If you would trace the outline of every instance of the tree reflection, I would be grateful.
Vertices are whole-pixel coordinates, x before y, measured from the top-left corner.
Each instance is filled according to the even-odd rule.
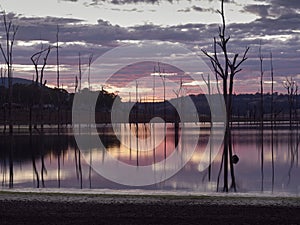
[[[14,188],[14,180],[15,162],[19,162],[21,165],[25,165],[30,162],[34,176],[33,177],[34,186],[38,188],[46,186],[47,174],[47,164],[45,158],[49,159],[51,164],[51,159],[53,154],[60,161],[60,155],[64,152],[68,150],[70,140],[70,136],[66,135],[59,136],[55,135],[47,135],[46,139],[44,134],[34,134],[31,132],[27,133],[29,134],[12,136],[8,135],[4,135],[0,142],[0,146],[1,150],[0,154],[2,179],[2,186],[6,186],[7,183],[9,188]],[[60,163],[57,166],[58,172],[60,169]],[[6,178],[7,174],[9,178],[7,182]],[[21,172],[23,167],[20,167]],[[60,179],[58,176],[58,183]],[[8,164],[8,170],[6,169]]]

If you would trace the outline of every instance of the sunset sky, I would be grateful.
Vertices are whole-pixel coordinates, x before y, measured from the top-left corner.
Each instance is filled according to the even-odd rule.
[[[83,65],[81,69],[86,70],[89,55],[93,53],[93,62],[98,57],[109,50],[122,44],[137,43],[144,40],[167,41],[183,44],[189,49],[200,54],[201,49],[212,50],[213,37],[217,35],[220,17],[215,11],[220,8],[220,0],[182,0],[178,1],[166,0],[115,0],[111,1],[101,0],[0,0],[0,9],[5,10],[12,22],[20,27],[16,37],[16,43],[14,49],[14,76],[32,79],[35,70],[29,58],[41,48],[41,43],[45,46],[55,44],[57,24],[60,28],[60,43],[61,83],[70,91],[74,90],[74,78],[78,73],[78,55],[80,51]],[[231,52],[243,52],[246,46],[250,46],[249,59],[242,65],[243,71],[236,76],[235,93],[256,93],[259,89],[259,65],[258,52],[260,41],[262,45],[262,51],[264,56],[265,86],[266,92],[270,91],[270,68],[269,53],[273,52],[274,73],[276,82],[275,91],[284,92],[282,83],[286,76],[293,76],[296,81],[300,81],[299,63],[300,55],[300,0],[227,0],[225,6],[228,32],[231,36],[230,47]],[[53,51],[49,57],[48,66],[45,73],[48,85],[55,85],[56,73],[56,55]],[[0,39],[3,43],[3,25],[0,29]],[[209,61],[204,58],[209,66]],[[2,64],[4,59],[0,58]]]

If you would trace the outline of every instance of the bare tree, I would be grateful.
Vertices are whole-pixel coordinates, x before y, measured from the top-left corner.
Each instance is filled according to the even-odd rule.
[[[60,117],[61,100],[60,97],[60,78],[59,61],[59,26],[57,25],[56,42],[56,54],[57,78],[57,85],[58,91],[57,98],[58,102],[57,113],[57,131],[59,135],[60,133],[60,122],[61,124]]]
[[[264,143],[263,141],[264,137],[264,95],[263,76],[264,76],[263,65],[263,56],[261,50],[261,44],[260,42],[259,52],[260,70],[260,132],[261,150],[261,191],[265,190],[264,189]]]
[[[284,88],[287,90],[289,106],[289,120],[290,130],[292,127],[292,112],[294,107],[295,101],[295,97],[297,94],[298,89],[298,85],[297,85],[296,81],[294,81],[292,77],[288,78],[287,76],[286,79],[283,83]]]
[[[78,58],[78,62],[79,76],[79,86],[78,89],[80,93],[81,91],[81,84],[82,76],[81,61],[81,54],[79,51]]]
[[[9,132],[9,145],[10,143],[9,151],[10,149],[9,156],[9,188],[13,188],[14,173],[13,158],[13,149],[14,151],[13,145],[14,141],[13,132],[13,117],[12,112],[13,90],[13,86],[12,82],[13,76],[13,48],[16,35],[18,30],[18,26],[16,26],[11,22],[13,21],[7,21],[7,18],[5,12],[3,14],[3,20],[5,35],[5,41],[4,48],[0,42],[0,49],[7,68],[8,86],[8,110]],[[4,127],[4,132],[6,128],[6,124]]]
[[[43,48],[43,45],[41,49],[41,50],[35,53],[31,56],[31,60],[35,68],[36,78],[36,85],[39,87],[40,91],[40,107],[41,131],[43,132],[43,89],[46,84],[46,81],[43,81],[44,75],[44,71],[47,64],[47,60],[51,50],[54,47],[48,46],[47,48]],[[40,59],[43,55],[43,60],[41,68],[39,72],[39,63]]]
[[[275,172],[274,157],[274,74],[273,59],[272,52],[270,52],[270,58],[271,76],[271,155],[272,173],[272,193],[274,189],[275,176]]]
[[[78,78],[76,74],[75,78],[75,82],[74,93],[78,92],[77,91],[78,85]]]
[[[273,60],[273,56],[271,51],[270,54],[270,59],[271,75],[271,122],[272,128],[273,130],[274,120],[274,73]]]
[[[39,51],[35,53],[31,56],[31,60],[35,68],[36,78],[35,82],[36,82],[37,85],[43,86],[44,70],[47,64],[47,60],[51,50],[53,47],[49,46],[47,48],[43,48],[43,46],[42,46],[40,51]],[[43,62],[40,72],[39,69],[39,65],[40,57],[43,56],[44,56],[43,61]]]
[[[175,109],[174,114],[174,125],[175,143],[175,147],[178,147],[179,135],[179,127],[180,117],[182,113],[182,104],[183,88],[183,81],[181,76],[179,84],[179,88],[178,89],[174,89],[173,92],[175,93],[176,97],[176,109],[179,109],[179,111],[178,113]],[[179,112],[179,117],[178,115]]]
[[[203,74],[201,74],[202,78],[202,79],[206,85],[208,90],[208,94],[207,99],[208,97],[208,102],[210,105],[211,101],[211,97],[212,91],[210,78],[210,74],[207,75],[207,79],[205,78]],[[213,144],[212,146],[213,142],[212,141],[208,142],[210,143],[209,162],[208,173],[208,180],[210,183],[211,179],[212,161],[212,152]],[[210,135],[212,135],[212,129],[209,131],[211,132]],[[211,125],[211,129],[213,125],[213,123],[212,122]],[[217,76],[216,77],[217,79]],[[217,84],[218,86],[218,83]]]
[[[59,63],[59,26],[57,25],[56,41],[56,52],[57,68],[57,87],[59,90],[60,86],[60,78]]]
[[[90,75],[91,64],[93,59],[93,54],[90,54],[88,61],[88,82],[89,90],[91,90]]]
[[[4,124],[3,133],[7,132],[6,131],[6,125],[7,127],[6,120],[6,108],[4,107],[2,107],[3,111],[3,126]],[[5,83],[6,71],[8,70],[4,69],[1,67],[1,83],[4,87]],[[6,96],[5,98],[4,96],[3,100],[5,101]]]
[[[221,16],[222,20],[222,26],[219,27],[219,40],[214,36],[214,44],[213,42],[214,50],[214,54],[210,55],[206,50],[201,50],[210,60],[215,71],[222,80],[223,82],[223,94],[227,109],[228,118],[230,118],[233,89],[233,81],[236,74],[241,71],[240,67],[243,62],[247,60],[246,56],[249,50],[249,47],[247,47],[243,54],[242,58],[239,61],[239,54],[234,54],[233,60],[229,58],[228,45],[229,39],[230,41],[230,36],[226,37],[226,27],[224,7],[224,0],[221,0],[221,11],[218,10],[218,12]],[[219,58],[217,50],[218,45],[219,46],[223,55],[223,61]],[[229,81],[229,87],[227,86]]]
[[[11,22],[13,21],[7,21],[7,17],[5,13],[4,11],[3,16],[3,20],[5,32],[5,38],[6,42],[4,48],[0,42],[0,49],[6,65],[7,67],[8,87],[8,93],[9,91],[8,100],[8,111],[9,129],[9,133],[12,134],[13,132],[13,126],[12,107],[12,103],[13,89],[12,80],[13,76],[12,72],[13,62],[13,47],[16,35],[18,30],[18,26],[16,26]]]
[[[232,152],[230,128],[230,124],[232,112],[232,100],[234,80],[235,75],[242,70],[240,67],[243,62],[247,60],[247,54],[249,50],[249,47],[246,48],[241,57],[237,52],[231,60],[229,56],[230,54],[229,50],[228,45],[230,38],[226,33],[226,25],[224,7],[224,0],[221,0],[221,10],[218,10],[218,12],[221,16],[222,24],[219,28],[218,38],[214,37],[213,48],[214,51],[213,54],[209,54],[205,49],[201,51],[209,58],[214,69],[216,74],[221,78],[223,87],[223,95],[226,107],[227,115],[226,127],[224,143],[224,186],[223,191],[228,191],[228,158],[229,156],[230,163],[232,186],[236,191],[236,186],[235,182],[233,165],[232,158]],[[221,54],[218,53],[218,48],[221,52]]]
[[[263,67],[263,56],[261,50],[261,45],[260,43],[259,52],[260,68],[260,115],[261,129],[263,129],[264,112],[264,104],[263,97],[264,91],[263,80],[264,82],[263,78],[264,74]]]

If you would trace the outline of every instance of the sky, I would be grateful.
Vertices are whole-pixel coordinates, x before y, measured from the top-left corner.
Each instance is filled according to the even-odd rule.
[[[110,50],[125,44],[138,45],[141,41],[168,42],[180,44],[201,57],[211,67],[209,60],[201,54],[201,49],[212,51],[213,37],[218,36],[218,27],[221,21],[220,16],[216,11],[220,8],[220,0],[114,0],[110,1],[104,0],[0,0],[0,9],[5,11],[9,19],[19,27],[14,48],[14,76],[30,79],[34,77],[34,67],[30,59],[33,54],[50,45],[56,45],[57,24],[59,28],[59,44],[61,83],[67,90],[74,91],[75,77],[79,75],[78,64],[79,52],[81,59],[83,76],[87,76],[89,56],[93,55],[92,63],[96,62],[98,58]],[[259,89],[260,66],[258,57],[260,44],[262,49],[265,87],[266,92],[270,91],[270,52],[272,52],[275,78],[275,91],[286,92],[282,84],[286,77],[292,77],[296,81],[300,81],[299,65],[300,47],[300,0],[227,0],[225,6],[227,33],[231,38],[229,44],[229,52],[242,54],[246,47],[250,47],[247,60],[242,66],[242,70],[235,78],[235,93],[256,93]],[[45,73],[45,78],[49,86],[54,86],[56,82],[56,53],[53,49],[49,56]],[[129,72],[121,72],[123,79],[129,81],[144,65]],[[0,42],[4,43],[4,30],[1,22],[0,31]],[[150,74],[153,69],[152,64],[145,73]],[[122,79],[117,79],[120,87]],[[4,62],[0,56],[0,63]]]

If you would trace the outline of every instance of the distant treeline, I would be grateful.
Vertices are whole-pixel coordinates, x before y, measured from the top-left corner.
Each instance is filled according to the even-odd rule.
[[[36,83],[28,84],[16,84],[13,85],[13,110],[15,123],[25,124],[29,117],[29,113],[31,113],[32,123],[54,123],[59,122],[67,124],[71,123],[71,113],[74,93],[69,93],[64,89],[50,88],[45,86],[39,87]],[[169,122],[180,121],[179,116],[175,109],[176,105],[186,102],[185,96],[177,99],[173,99],[167,102],[143,102],[135,103],[131,111],[130,118],[130,122],[148,122],[154,117],[160,117],[164,118]],[[259,120],[261,115],[260,110],[260,103],[261,99],[260,94],[245,94],[233,95],[233,103],[232,116],[233,120],[255,121]],[[287,120],[291,106],[293,112],[293,119],[298,121],[298,112],[300,108],[300,96],[296,95],[293,100],[292,106],[287,95],[275,93],[273,96],[273,118],[280,120]],[[110,122],[110,113],[113,103],[116,99],[121,100],[118,95],[101,90],[98,97],[96,108],[96,121],[100,123],[106,122]],[[210,111],[206,95],[201,94],[190,96],[196,106],[200,120],[206,121],[210,121]],[[1,112],[0,121],[3,125],[7,121],[8,89],[4,86],[0,86],[0,102]],[[272,114],[271,110],[272,96],[268,94],[263,95],[264,107],[264,120],[269,120]],[[182,106],[183,113],[187,115],[187,119],[196,115],[189,115],[189,108]],[[62,117],[52,115],[59,107]],[[125,109],[129,107],[129,102],[123,102],[121,106]],[[82,89],[81,94],[88,93],[89,89]],[[45,115],[40,120],[39,116],[41,113]],[[43,102],[41,107],[41,96],[43,94]],[[119,122],[126,122],[121,117]],[[214,95],[210,96],[213,100]]]
[[[300,96],[297,95],[293,97],[293,104],[290,104],[290,96],[285,94],[280,94],[276,92],[273,96],[273,108],[272,105],[272,95],[268,93],[263,95],[263,110],[264,120],[270,120],[273,113],[273,118],[279,120],[289,120],[289,113],[291,108],[293,115],[292,115],[294,120],[299,120],[298,115],[298,111],[300,114]],[[232,117],[233,121],[237,120],[252,121],[257,121],[261,119],[261,96],[259,92],[255,94],[243,94],[233,95],[232,113]],[[166,115],[174,115],[174,111],[175,109],[173,105],[177,104],[173,102],[184,102],[186,97],[182,97],[182,99],[177,99],[170,100],[174,104],[167,103],[165,104],[161,102],[159,103],[155,103],[154,107],[151,105],[154,103],[138,103],[140,110],[149,111],[151,108],[155,108],[156,115],[163,115],[164,111],[164,106],[166,106]],[[209,119],[210,115],[210,110],[207,99],[207,95],[200,94],[198,95],[192,95],[190,96],[197,108],[200,119],[205,120]],[[212,99],[219,96],[212,95],[211,98]],[[184,109],[188,114],[188,109],[184,108]]]
[[[19,84],[17,83],[13,85],[12,106],[11,110],[13,119],[13,124],[18,125],[27,125],[36,127],[40,124],[46,124],[50,125],[59,124],[70,124],[72,120],[72,116],[71,112],[73,103],[74,93],[68,93],[65,89],[52,88],[45,86],[41,86],[33,82],[29,84]],[[109,122],[109,113],[113,103],[117,96],[102,89],[99,93],[96,105],[96,109],[100,123]],[[9,125],[9,106],[8,102],[9,96],[9,89],[3,85],[0,85],[0,125]],[[90,91],[87,88],[80,91],[83,94]],[[105,115],[101,117],[102,114]]]
[[[71,110],[74,96],[74,93],[68,93],[65,89],[50,88],[46,86],[41,87],[33,82],[32,84],[13,84],[13,104],[14,108],[21,108],[25,109],[31,107],[36,108],[40,108],[41,99],[40,95],[43,95],[43,108],[54,109],[58,107],[65,109]],[[113,104],[114,100],[117,96],[104,90],[102,90],[99,95],[97,103],[97,109],[102,110],[104,109],[109,110]],[[0,102],[2,109],[7,105],[8,97],[8,89],[4,86],[0,86]],[[83,93],[88,91],[86,88],[81,91]]]

